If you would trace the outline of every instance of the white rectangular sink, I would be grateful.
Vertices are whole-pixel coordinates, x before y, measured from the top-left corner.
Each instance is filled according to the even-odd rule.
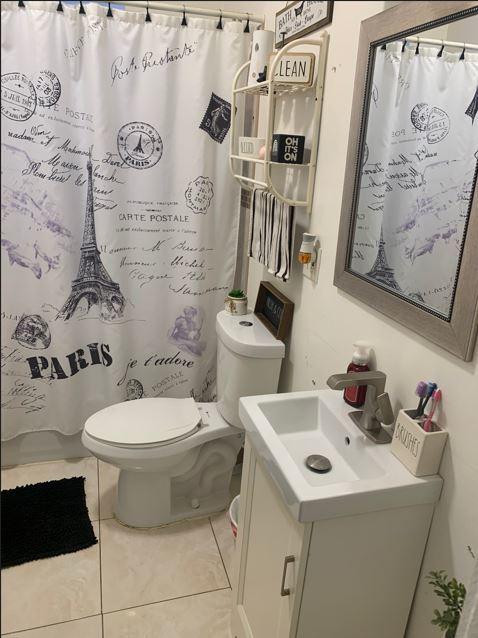
[[[438,475],[416,478],[390,453],[390,445],[377,445],[363,435],[347,414],[353,410],[343,401],[342,393],[332,390],[320,390],[248,397],[240,399],[239,413],[252,445],[266,466],[295,518],[302,523],[333,517],[343,516],[438,501],[443,481]],[[306,466],[305,460],[311,453],[328,457],[332,467],[327,473],[315,473]]]

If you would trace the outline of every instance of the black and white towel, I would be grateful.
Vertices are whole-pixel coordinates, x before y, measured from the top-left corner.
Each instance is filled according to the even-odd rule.
[[[279,200],[272,194],[261,189],[255,189],[252,196],[251,217],[249,231],[249,246],[248,255],[267,267],[268,272],[286,282],[290,275],[290,266],[293,229],[293,222],[294,208]]]

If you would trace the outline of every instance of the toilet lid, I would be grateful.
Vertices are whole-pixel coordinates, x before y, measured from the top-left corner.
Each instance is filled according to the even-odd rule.
[[[168,398],[145,398],[115,404],[101,410],[92,415],[85,423],[85,431],[91,436],[101,441],[113,444],[134,446],[136,445],[161,444],[184,437],[193,432],[201,421],[201,416],[193,398],[180,399]]]

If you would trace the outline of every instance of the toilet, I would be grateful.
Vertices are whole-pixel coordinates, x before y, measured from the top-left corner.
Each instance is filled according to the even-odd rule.
[[[148,528],[187,518],[206,515],[226,508],[230,502],[229,486],[233,468],[244,440],[244,434],[238,411],[239,397],[277,392],[281,364],[285,351],[285,345],[275,338],[253,313],[237,316],[222,311],[216,316],[217,352],[217,403],[197,403],[192,399],[146,398],[114,404],[94,414],[86,421],[82,435],[83,445],[96,457],[119,468],[115,516],[120,522],[133,527]]]

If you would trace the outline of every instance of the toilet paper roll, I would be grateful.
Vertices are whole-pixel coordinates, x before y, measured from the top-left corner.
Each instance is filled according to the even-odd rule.
[[[249,68],[248,85],[256,84],[258,78],[258,74],[262,72],[265,66],[269,66],[269,58],[273,50],[274,42],[274,32],[266,30],[254,30],[252,38],[252,42],[251,63]]]

